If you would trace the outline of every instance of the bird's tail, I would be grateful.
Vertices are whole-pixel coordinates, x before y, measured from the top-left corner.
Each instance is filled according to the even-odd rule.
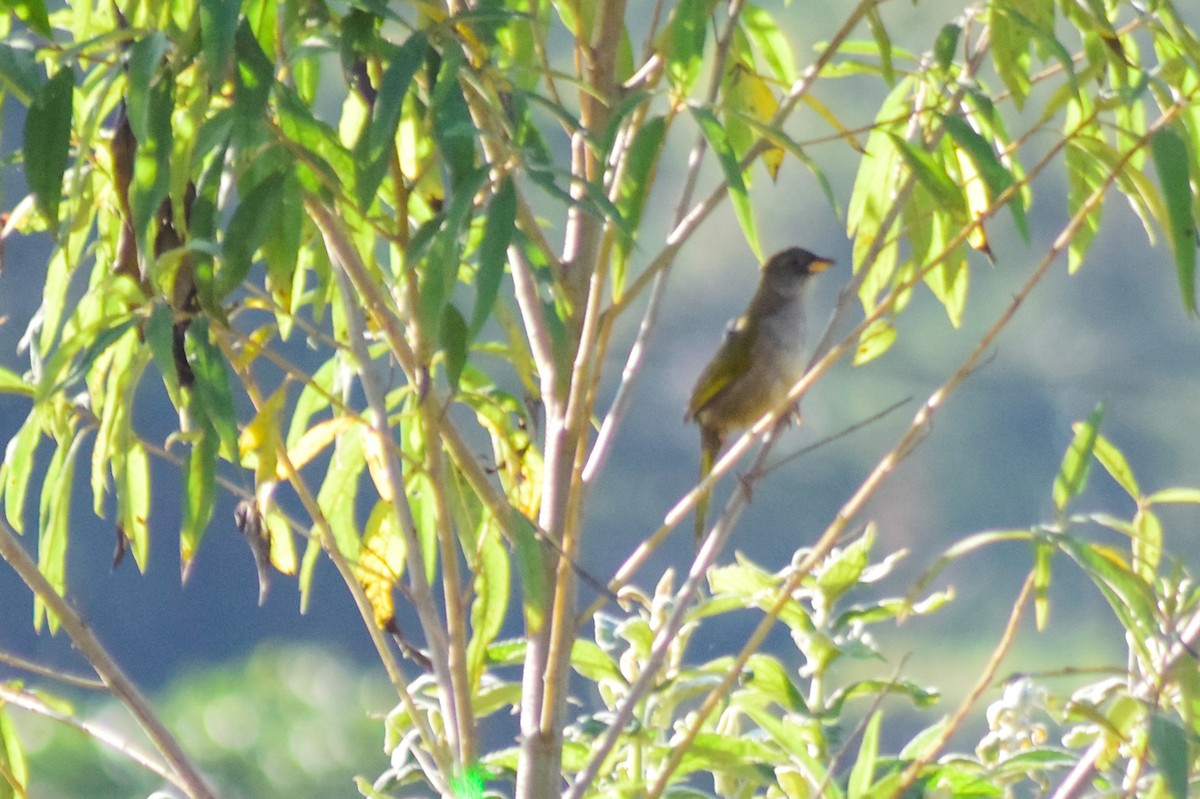
[[[701,428],[701,451],[699,477],[699,481],[703,481],[710,473],[714,465],[722,443],[720,435],[709,429]],[[706,531],[707,516],[711,498],[711,491],[706,490],[698,496],[695,513],[695,535],[697,546],[701,542]]]

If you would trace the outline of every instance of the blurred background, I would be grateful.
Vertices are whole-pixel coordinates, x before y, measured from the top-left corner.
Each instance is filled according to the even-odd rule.
[[[1050,490],[1074,423],[1106,403],[1102,433],[1124,451],[1144,490],[1200,483],[1196,398],[1200,396],[1200,328],[1184,311],[1166,242],[1151,243],[1121,199],[1110,197],[1102,229],[1082,270],[1068,277],[1064,259],[1020,310],[981,368],[937,415],[925,443],[895,470],[856,524],[877,523],[877,558],[904,549],[908,557],[877,589],[881,595],[900,595],[953,542],[982,529],[1023,529],[1050,518]],[[318,565],[313,604],[301,615],[295,581],[277,574],[266,605],[258,609],[254,564],[233,520],[233,501],[222,496],[186,585],[180,585],[178,538],[181,483],[174,467],[155,471],[149,571],[141,575],[131,559],[112,569],[113,523],[94,518],[89,488],[80,481],[75,490],[68,575],[72,600],[132,677],[166,706],[167,721],[211,768],[224,770],[250,797],[296,784],[296,796],[351,795],[350,775],[375,776],[387,766],[376,720],[393,702],[352,604],[327,561]],[[1032,243],[1025,245],[1002,213],[989,228],[996,264],[973,255],[965,322],[956,330],[927,291],[920,289],[898,323],[899,340],[884,357],[857,369],[843,362],[805,397],[803,428],[790,430],[773,450],[776,460],[907,399],[898,412],[783,466],[759,485],[723,559],[740,552],[770,571],[785,567],[795,550],[814,540],[908,424],[922,401],[947,378],[1009,303],[1067,218],[1061,169],[1035,185]],[[681,419],[694,380],[717,346],[727,320],[740,313],[754,288],[756,264],[726,203],[681,252],[633,406],[590,507],[583,561],[601,579],[609,575],[695,481],[699,434]],[[951,695],[923,716],[897,709],[884,728],[898,742],[944,712],[974,678],[1002,629],[1032,555],[1027,546],[993,547],[955,564],[933,587],[953,587],[957,599],[938,613],[877,632],[881,649],[910,679],[939,686]],[[839,262],[820,277],[810,307],[809,341],[821,335],[838,292],[850,276],[850,248],[842,216],[858,161],[837,141],[807,150],[826,172],[842,209],[830,208],[814,177],[789,160],[775,183],[756,170],[753,197],[766,252],[799,244]],[[1056,564],[1050,627],[1040,634],[1028,623],[1001,673],[1048,671],[1064,666],[1121,665],[1122,635],[1094,590],[1067,562]],[[45,239],[7,240],[0,279],[0,365],[21,373],[29,367],[17,343],[36,310],[48,252]],[[145,785],[83,738],[28,721],[34,753],[56,741],[55,762],[84,764],[38,796],[122,796]],[[11,572],[0,567],[0,649],[64,669],[84,671],[65,636],[34,633],[29,592]],[[956,2],[890,3],[882,11],[897,44],[919,52],[962,7]],[[642,263],[654,255],[670,225],[684,154],[693,141],[673,130],[676,152],[663,167],[640,239]],[[773,7],[792,39],[801,66],[840,20],[841,4],[829,1]],[[886,88],[878,78],[856,77],[819,84],[815,92],[852,128],[868,126]],[[694,553],[689,521],[641,572],[638,583],[651,588],[666,567],[685,569]],[[176,419],[160,386],[149,385],[138,399],[143,432],[161,443]],[[745,617],[716,618],[697,644],[696,660],[735,648],[746,631]],[[1079,507],[1131,516],[1133,503],[1097,468]],[[1183,507],[1166,515],[1168,550],[1194,558],[1197,513]],[[0,394],[0,442],[7,442],[29,411],[25,400]],[[5,159],[19,146],[24,109],[7,97],[1,145]],[[610,400],[639,316],[629,315],[607,367]],[[4,169],[1,208],[12,207],[27,191],[18,169]],[[788,129],[803,142],[829,129],[801,112]],[[770,646],[788,664],[800,662],[782,628]],[[266,753],[257,775],[245,775],[247,746]],[[122,715],[83,695],[78,701],[113,723]],[[719,508],[730,487],[727,479],[714,500]],[[700,197],[718,176],[709,168]],[[0,679],[18,675],[0,665]]]

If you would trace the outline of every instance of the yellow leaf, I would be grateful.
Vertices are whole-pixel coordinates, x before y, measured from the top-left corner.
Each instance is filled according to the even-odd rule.
[[[273,566],[280,572],[286,574],[295,574],[297,567],[297,558],[292,533],[282,513],[272,504],[266,511],[263,517],[264,522],[270,541],[270,559]]]
[[[968,244],[974,249],[984,253],[990,260],[994,260],[982,221],[990,210],[991,202],[986,184],[977,169],[974,160],[967,151],[952,144],[960,171],[969,214],[974,224],[967,237]]]
[[[281,441],[279,423],[279,416],[286,400],[286,385],[281,385],[260,408],[254,417],[243,429],[238,440],[239,453],[243,464],[252,465],[255,471],[256,482],[275,479],[277,468],[278,449]]]
[[[764,124],[770,123],[778,110],[779,104],[767,81],[759,74],[739,64],[734,73],[734,87],[745,108],[753,118]],[[785,154],[783,148],[773,145],[766,150],[763,155],[764,164],[772,180],[776,179]]]
[[[373,609],[375,620],[380,629],[390,629],[394,618],[394,603],[391,590],[402,574],[405,555],[405,546],[399,530],[395,529],[393,512],[389,502],[379,501],[368,520],[355,572]]]
[[[357,422],[353,417],[345,416],[339,416],[318,423],[306,431],[288,453],[289,459],[295,468],[299,470],[330,444],[346,429]],[[287,479],[287,475],[280,469],[276,476],[281,480]]]

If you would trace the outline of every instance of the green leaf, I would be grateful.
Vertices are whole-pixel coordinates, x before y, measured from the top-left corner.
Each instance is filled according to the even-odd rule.
[[[34,49],[14,47],[0,42],[0,88],[11,94],[23,105],[30,106],[41,91],[41,81]]]
[[[995,67],[1002,80],[1012,93],[1018,109],[1022,108],[1030,87],[1030,71],[1031,67],[1030,44],[1034,39],[1061,60],[1063,47],[1053,38],[1054,14],[1053,0],[996,0],[988,6],[988,22],[992,38],[992,50]],[[1078,93],[1074,72],[1068,54],[1066,69],[1074,90]]]
[[[518,513],[515,517],[515,533],[514,550],[522,594],[523,615],[526,629],[530,636],[544,629],[550,596],[546,559],[543,547],[537,539],[533,523]]]
[[[1146,498],[1147,504],[1177,503],[1200,504],[1200,488],[1173,487],[1161,490],[1153,493]]]
[[[949,70],[957,53],[957,48],[962,32],[961,25],[954,23],[948,23],[941,28],[935,40],[933,49],[939,68],[945,71]]]
[[[1132,499],[1137,500],[1141,497],[1140,489],[1132,471],[1123,453],[1102,435],[1097,435],[1094,444],[1093,454],[1110,475],[1129,495]]]
[[[1072,499],[1080,494],[1086,485],[1099,425],[1104,414],[1104,406],[1100,403],[1085,422],[1073,424],[1074,436],[1064,455],[1059,472],[1055,479],[1052,494],[1055,506],[1061,512]]]
[[[26,381],[23,377],[8,369],[0,366],[0,394],[15,394],[30,397],[34,396],[34,387]]]
[[[1197,314],[1195,273],[1197,240],[1193,209],[1193,198],[1189,178],[1191,160],[1185,139],[1171,128],[1162,128],[1151,137],[1151,151],[1167,208],[1167,227],[1176,264],[1177,276],[1185,309],[1191,314]]]
[[[957,144],[968,153],[988,188],[991,200],[995,201],[1016,182],[1012,173],[1000,160],[992,145],[965,120],[958,116],[942,115],[941,120],[946,130]],[[1026,243],[1031,240],[1022,195],[1015,191],[1007,204],[1013,217],[1014,225]]]
[[[850,772],[847,788],[847,799],[860,799],[866,795],[874,781],[874,773],[879,751],[879,738],[882,715],[880,711],[875,711],[869,719],[864,730],[857,758]]]
[[[758,236],[756,223],[745,182],[735,154],[729,142],[724,129],[710,109],[698,107],[692,107],[691,111],[706,139],[717,157],[725,176],[732,205],[747,242],[758,261],[763,261],[762,251]]]
[[[242,4],[240,0],[199,0],[199,15],[202,45],[208,74],[208,82],[210,90],[216,90],[227,78]]]
[[[149,460],[144,446],[137,440],[124,453],[124,473],[118,481],[118,516],[122,533],[129,542],[132,553],[139,570],[144,573],[148,565],[149,531],[148,522],[151,500]]]
[[[653,181],[661,152],[666,129],[666,119],[661,116],[657,116],[644,123],[635,135],[625,157],[625,167],[616,200],[616,207],[630,229],[635,230],[639,227],[648,190]],[[628,258],[636,242],[635,236],[620,236],[616,242],[616,257],[614,261],[612,275],[614,299],[619,299],[623,292]]]
[[[42,416],[36,404],[17,432],[8,442],[6,446],[2,471],[6,518],[13,529],[20,533],[24,532],[25,526],[23,521],[25,502],[30,477],[35,465],[35,450],[41,439],[42,427]]]
[[[1158,515],[1148,508],[1138,509],[1134,519],[1134,535],[1131,546],[1134,570],[1143,579],[1149,582],[1155,579],[1158,567],[1161,565],[1163,552],[1163,527]]]
[[[457,393],[460,377],[467,362],[469,349],[469,333],[467,325],[462,315],[453,304],[447,304],[443,311],[440,327],[439,338],[444,354],[447,379],[452,391]]]
[[[69,159],[73,107],[74,73],[70,67],[63,67],[42,86],[25,119],[23,147],[26,179],[37,200],[37,205],[52,229],[58,225],[58,209],[62,193],[62,181]]]
[[[799,74],[788,38],[780,30],[771,14],[752,4],[746,3],[739,19],[740,25],[775,78],[787,89],[799,79]]]
[[[666,47],[666,65],[667,75],[673,89],[678,95],[685,96],[689,93],[701,69],[709,16],[714,5],[714,0],[680,0],[673,11],[665,33],[668,37]]]
[[[1049,620],[1049,592],[1052,580],[1053,556],[1055,549],[1043,540],[1033,540],[1034,562],[1033,579],[1035,596],[1034,600],[1035,612],[1035,621],[1038,631],[1044,630]]]
[[[221,454],[230,461],[235,461],[237,452],[237,425],[231,390],[228,365],[220,349],[211,341],[208,320],[199,316],[190,325],[187,335],[187,355],[195,376],[195,383],[192,390],[193,398],[188,407],[196,417],[206,419],[216,433],[219,441]]]
[[[185,579],[188,573],[196,551],[212,516],[215,491],[215,477],[218,445],[215,433],[210,427],[199,433],[193,442],[187,461],[185,487],[180,536],[181,573]]]
[[[43,480],[39,511],[38,568],[57,594],[64,595],[66,587],[66,557],[69,535],[69,517],[76,459],[82,439],[72,427],[58,433],[57,447],[46,470]],[[34,625],[40,631],[43,619],[47,620],[49,629],[53,634],[58,628],[59,620],[47,610],[40,597],[36,597],[34,605]]]
[[[866,20],[876,44],[880,61],[880,75],[889,86],[895,83],[895,73],[892,56],[892,43],[886,27],[879,14],[877,6],[871,5],[867,7]]]
[[[491,314],[497,297],[507,261],[506,253],[514,233],[517,207],[515,190],[511,178],[506,176],[501,182],[488,206],[483,236],[478,249],[479,265],[475,280],[476,296],[469,329],[469,339],[474,340]]]
[[[475,598],[471,607],[471,622],[472,636],[468,646],[467,659],[470,679],[474,690],[478,688],[488,647],[501,632],[507,612],[511,586],[511,573],[508,554],[493,522],[484,520],[479,538],[474,583]]]
[[[1098,544],[1090,544],[1069,536],[1055,536],[1052,540],[1079,565],[1104,596],[1115,616],[1128,633],[1129,640],[1141,657],[1151,657],[1145,642],[1151,641],[1159,631],[1156,599],[1150,586],[1129,568],[1117,552]]]
[[[20,20],[40,35],[48,39],[53,39],[53,32],[49,22],[47,9],[45,3],[41,0],[6,0],[5,5],[15,13]]]
[[[1068,183],[1068,211],[1074,216],[1106,180],[1108,173],[1099,161],[1078,145],[1077,140],[1069,140],[1065,150],[1065,161]],[[1073,274],[1078,270],[1100,227],[1104,205],[1102,197],[1094,203],[1068,244],[1068,273]]]
[[[1169,795],[1175,799],[1186,799],[1189,795],[1189,771],[1192,758],[1190,748],[1188,735],[1174,719],[1161,712],[1155,712],[1151,720],[1149,742],[1150,750],[1161,773]]]
[[[475,173],[475,150],[474,143],[477,132],[459,83],[459,71],[466,69],[464,56],[459,48],[446,48],[431,99],[433,134],[455,184]]]
[[[417,70],[422,64],[428,49],[428,41],[420,32],[412,34],[400,47],[388,47],[387,67],[380,81],[370,120],[364,128],[354,149],[357,175],[355,185],[356,198],[363,213],[370,207],[372,199],[387,173],[391,156],[395,151],[395,139],[405,98]]]
[[[216,275],[215,299],[219,302],[235,290],[241,283],[249,272],[254,254],[278,225],[281,207],[279,199],[286,183],[286,174],[275,172],[263,178],[242,197],[230,221],[222,243],[223,262]]]
[[[355,514],[355,503],[358,491],[359,478],[366,466],[364,451],[364,427],[360,424],[353,424],[339,435],[323,481],[317,495],[317,503],[328,524],[336,544],[343,555],[352,561],[357,559],[360,542]],[[312,536],[318,537],[315,530]]]
[[[9,714],[0,709],[0,773],[7,775],[21,788],[20,792],[6,792],[12,787],[6,782],[0,789],[0,796],[9,797],[26,796],[29,778],[28,766],[18,732]]]
[[[941,162],[934,158],[932,154],[897,135],[889,134],[893,144],[911,170],[918,181],[931,195],[944,212],[965,216],[965,205],[962,190],[949,175]]]
[[[257,148],[261,143],[256,135],[264,121],[268,102],[275,83],[275,66],[272,60],[264,53],[247,21],[243,20],[238,27],[235,39],[236,67],[234,74],[234,100],[233,111],[237,122],[233,129],[235,140],[249,148]]]

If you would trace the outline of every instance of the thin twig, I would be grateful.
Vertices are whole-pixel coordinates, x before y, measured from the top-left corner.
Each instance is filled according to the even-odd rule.
[[[166,764],[106,728],[65,713],[53,707],[31,692],[0,683],[0,698],[3,702],[76,729],[144,768],[163,780],[185,791],[187,787]]]
[[[960,728],[967,715],[976,704],[985,691],[993,685],[995,676],[1015,638],[1023,611],[1035,584],[1035,574],[1029,572],[1013,605],[1007,622],[1000,638],[983,669],[970,690],[929,745],[923,747],[923,753],[908,764],[899,782],[890,795],[894,799],[906,793],[920,775],[921,771],[934,759],[949,740]]]
[[[65,599],[56,592],[21,545],[14,532],[5,521],[0,520],[0,555],[14,570],[32,592],[58,620],[76,648],[83,655],[113,696],[127,708],[166,761],[174,777],[171,781],[193,799],[216,799],[216,795],[174,737],[153,711],[149,703],[104,647],[83,619]]]
[[[0,651],[0,663],[66,684],[91,690],[105,690],[106,686],[102,682],[82,676],[65,673],[55,668],[40,664],[10,653]]]

